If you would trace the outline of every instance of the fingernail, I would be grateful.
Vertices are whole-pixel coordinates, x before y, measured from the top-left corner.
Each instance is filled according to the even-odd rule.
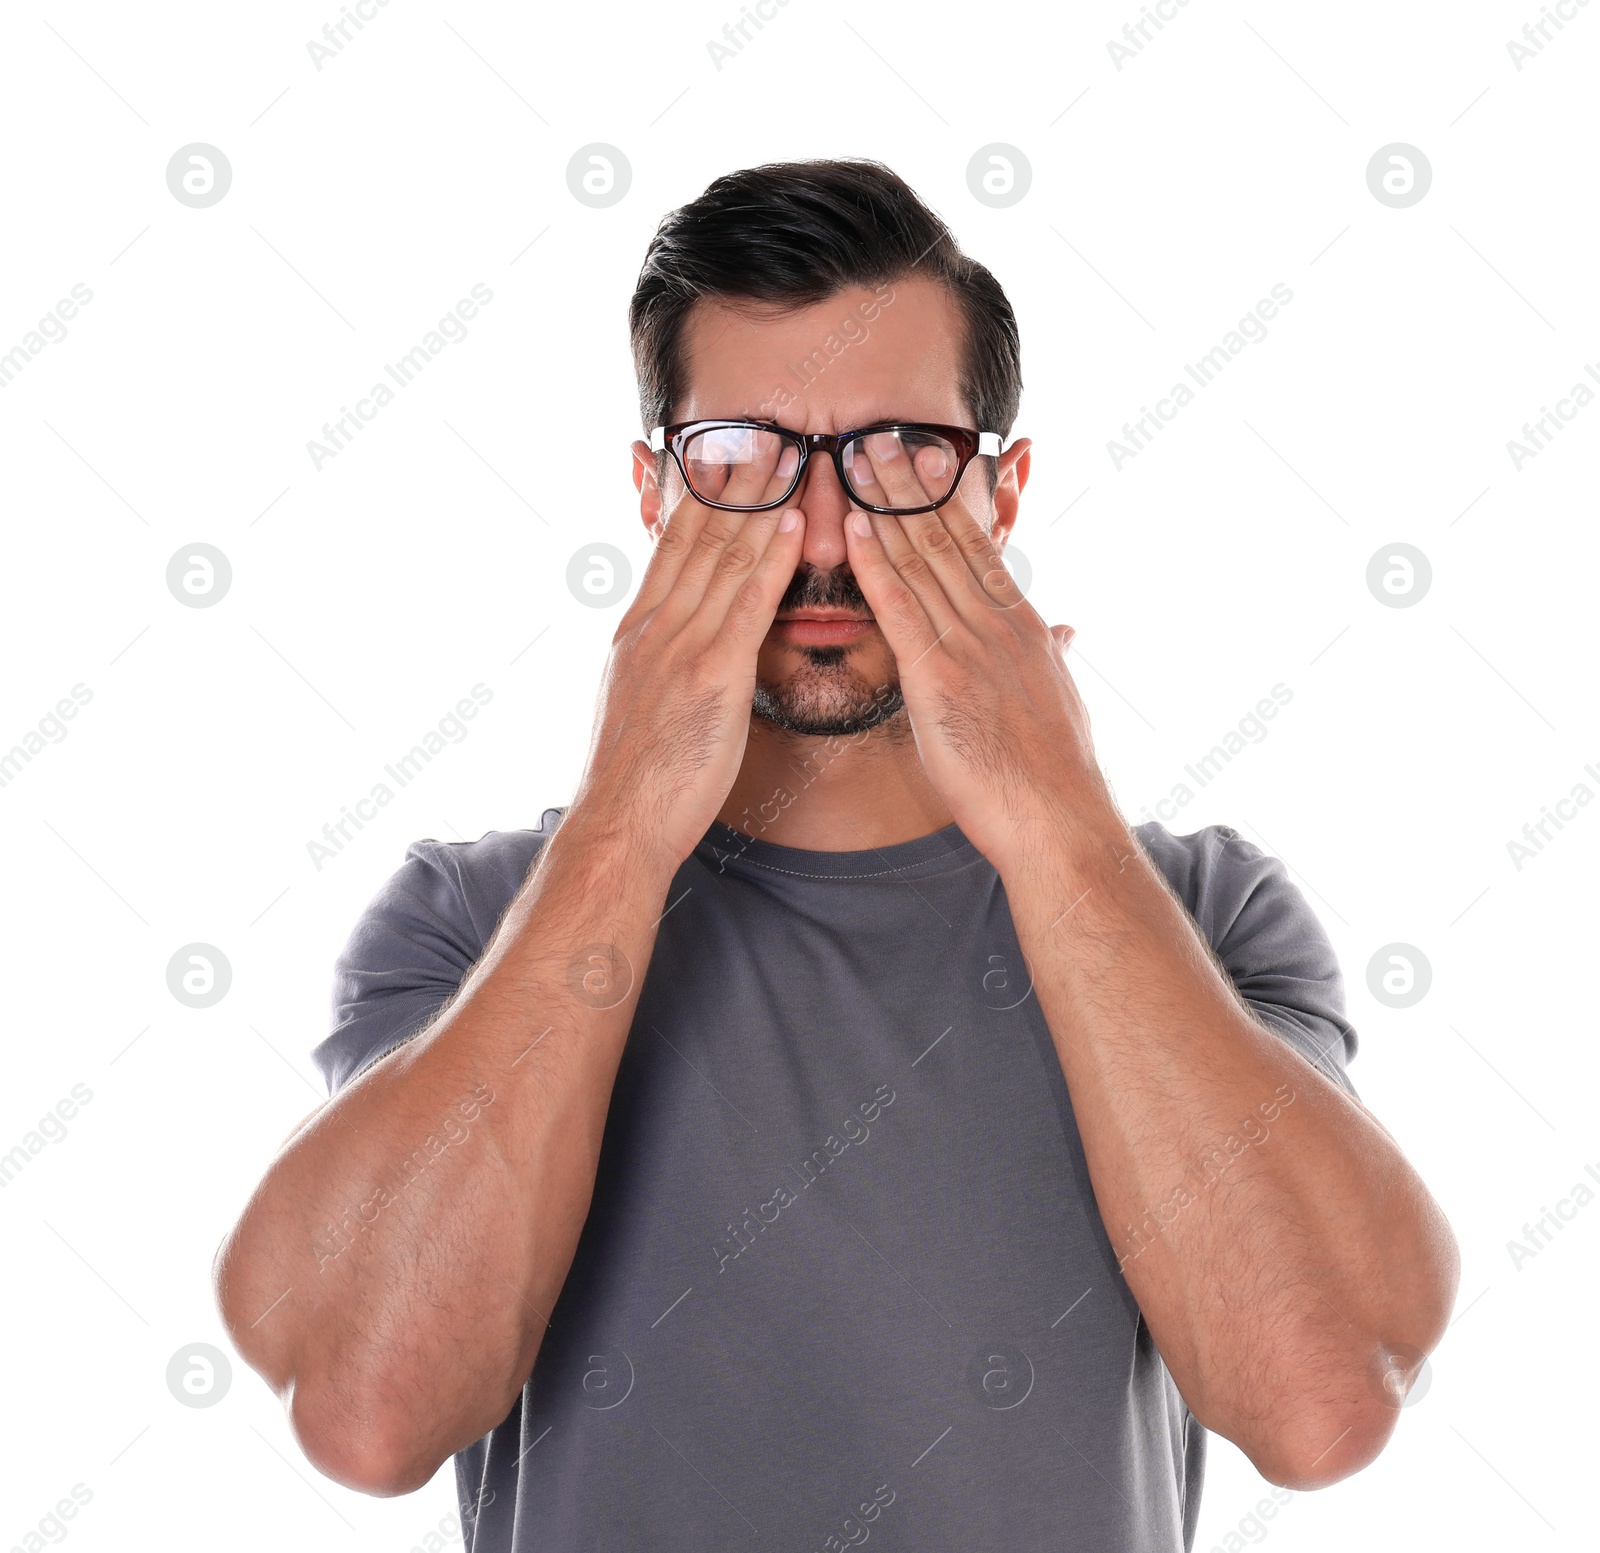
[[[780,517],[778,528],[780,532],[791,532],[799,525],[799,515],[797,509],[789,508],[783,511]]]
[[[854,532],[860,537],[870,537],[872,532],[870,520],[867,514],[858,512],[852,517],[851,521]]]

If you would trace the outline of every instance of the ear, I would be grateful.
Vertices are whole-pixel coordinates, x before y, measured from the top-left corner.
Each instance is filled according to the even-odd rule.
[[[1002,551],[1019,514],[1021,494],[1028,480],[1031,464],[1031,440],[1019,437],[998,457],[998,478],[993,500],[994,519],[990,534]]]
[[[658,537],[662,526],[660,489],[656,477],[656,455],[644,440],[636,440],[630,445],[633,456],[633,481],[640,497],[640,517],[652,540]]]

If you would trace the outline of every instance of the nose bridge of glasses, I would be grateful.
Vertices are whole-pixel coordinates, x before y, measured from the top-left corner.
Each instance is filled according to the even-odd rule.
[[[809,474],[810,454],[821,455],[816,461],[827,465],[845,491],[853,494],[855,482],[847,452],[851,444],[861,440],[862,432],[848,431],[841,433],[811,432],[799,434],[806,456],[802,477]]]
[[[803,450],[801,464],[796,473],[796,489],[803,483],[810,489],[814,472],[813,466],[826,469],[828,474],[848,492],[848,484],[841,481],[837,461],[848,438],[837,434],[827,433],[797,433]]]
[[[849,443],[862,440],[873,435],[891,435],[898,441],[919,434],[919,426],[894,424],[885,426],[874,426],[835,433],[817,432],[795,434],[813,450],[827,452],[840,451]]]

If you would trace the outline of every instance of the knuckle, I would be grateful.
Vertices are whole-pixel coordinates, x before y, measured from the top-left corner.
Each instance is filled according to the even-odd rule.
[[[890,584],[887,590],[887,606],[900,615],[914,615],[921,612],[921,607],[914,592],[902,582],[897,581]]]
[[[708,524],[695,536],[695,548],[697,552],[714,556],[722,547],[725,537]]]
[[[637,647],[648,641],[653,643],[661,636],[662,624],[658,606],[640,614],[631,621],[624,621],[625,633],[630,645]]]
[[[971,567],[981,577],[988,577],[995,573],[1005,573],[1006,566],[994,544],[974,544],[963,547],[963,554]]]
[[[981,582],[985,592],[993,598],[1017,603],[1022,597],[1009,570],[997,554],[985,561]]]
[[[629,619],[624,619],[613,638],[614,658],[621,664],[630,664],[644,657],[653,656],[669,647],[672,639],[671,620],[662,613],[662,607],[658,605]]]
[[[962,532],[957,542],[965,555],[976,561],[991,565],[998,558],[996,549],[988,534],[979,529]]]
[[[654,616],[654,610],[641,610],[635,604],[620,620],[612,638],[613,647],[618,655],[626,655],[635,650],[640,642],[650,631]]]
[[[656,554],[668,557],[681,556],[689,547],[693,541],[689,531],[682,523],[669,521],[656,540]]]
[[[612,637],[612,645],[617,646],[637,631],[646,615],[640,609],[637,599],[624,613],[620,619]]]
[[[721,653],[713,645],[685,656],[681,666],[681,679],[690,702],[703,711],[706,706],[720,702],[723,692],[726,675]]]
[[[719,571],[726,576],[737,576],[756,566],[759,556],[754,546],[744,539],[735,539],[723,550],[719,564]]]
[[[765,590],[760,580],[753,577],[746,580],[735,593],[730,603],[725,619],[730,626],[741,627],[750,621],[762,608]]]

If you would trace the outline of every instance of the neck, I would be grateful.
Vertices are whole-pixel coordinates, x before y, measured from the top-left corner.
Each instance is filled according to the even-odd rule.
[[[816,851],[853,851],[888,846],[930,835],[952,823],[952,817],[926,777],[904,709],[884,723],[857,735],[818,736],[789,733],[760,718],[752,717],[743,764],[717,819],[749,836],[787,846]]]

